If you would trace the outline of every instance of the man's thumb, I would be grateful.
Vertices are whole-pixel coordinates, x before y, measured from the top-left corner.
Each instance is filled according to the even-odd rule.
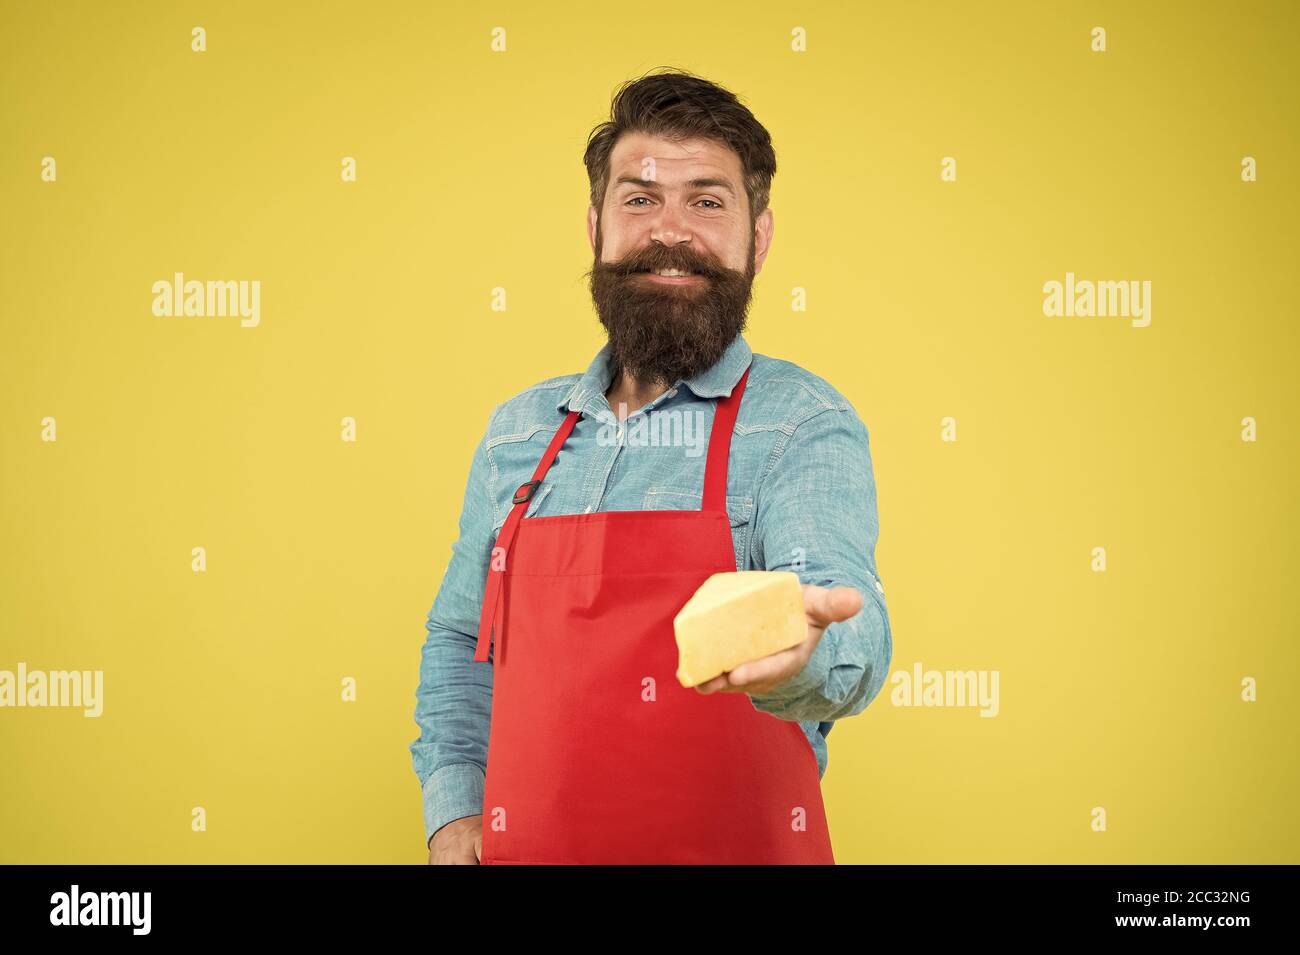
[[[848,620],[862,609],[863,601],[861,593],[853,587],[839,586],[830,589],[822,594],[821,610],[825,619],[829,622]]]

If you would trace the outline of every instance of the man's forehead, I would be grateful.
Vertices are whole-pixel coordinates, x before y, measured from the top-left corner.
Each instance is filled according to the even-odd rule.
[[[725,145],[707,139],[697,138],[676,141],[640,133],[624,135],[616,145],[611,158],[611,168],[615,175],[626,174],[641,176],[644,167],[652,160],[657,171],[671,172],[674,178],[693,177],[701,172],[726,175],[731,178],[738,178],[740,171],[739,157]]]

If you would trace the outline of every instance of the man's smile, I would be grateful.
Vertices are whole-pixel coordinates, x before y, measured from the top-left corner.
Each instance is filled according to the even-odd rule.
[[[658,284],[681,285],[693,284],[701,280],[701,276],[695,273],[683,272],[673,269],[667,269],[655,272],[643,271],[634,274],[643,276],[648,280]]]

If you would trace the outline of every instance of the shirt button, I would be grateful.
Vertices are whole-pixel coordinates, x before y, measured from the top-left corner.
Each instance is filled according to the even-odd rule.
[[[585,512],[588,513],[592,512],[593,509],[593,505],[589,505],[585,508]]]
[[[875,581],[875,587],[879,593],[883,594],[884,590],[879,580]]]

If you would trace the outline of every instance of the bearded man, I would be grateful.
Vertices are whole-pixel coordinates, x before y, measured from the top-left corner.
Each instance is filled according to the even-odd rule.
[[[495,407],[472,461],[452,557],[427,619],[415,715],[421,735],[410,747],[422,790],[430,863],[599,864],[832,864],[834,860],[820,786],[833,721],[859,713],[876,697],[887,676],[893,642],[874,553],[879,528],[867,430],[849,402],[825,380],[787,361],[753,353],[743,336],[753,281],[770,251],[774,228],[768,197],[776,162],[769,134],[730,91],[690,73],[666,70],[626,83],[613,98],[610,119],[591,132],[584,159],[590,182],[591,295],[609,340],[582,373],[547,379]],[[691,688],[678,684],[673,618],[707,577],[735,570],[794,571],[803,585],[808,638],[796,647],[746,662]],[[658,430],[684,440],[628,441],[629,431],[666,416],[704,426]],[[690,433],[708,433],[707,454],[688,447]]]

